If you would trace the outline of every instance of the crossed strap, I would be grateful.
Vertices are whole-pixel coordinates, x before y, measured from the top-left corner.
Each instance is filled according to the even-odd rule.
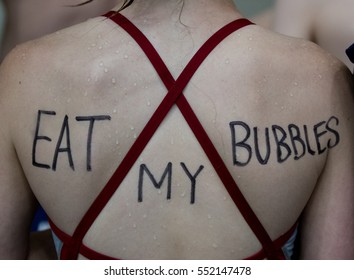
[[[104,16],[109,18],[120,26],[134,39],[144,52],[152,64],[168,91],[168,92],[132,146],[115,172],[90,207],[76,228],[72,237],[66,242],[64,242],[61,255],[61,259],[77,259],[81,248],[83,239],[98,216],[120,185],[172,107],[176,104],[196,137],[228,192],[246,221],[262,245],[266,258],[271,259],[284,259],[284,255],[279,245],[274,244],[270,237],[247,202],[222,159],[194,112],[184,95],[183,91],[196,71],[206,58],[221,41],[235,31],[252,23],[246,19],[239,19],[232,22],[223,27],[212,36],[206,42],[196,53],[176,80],[175,80],[165,64],[155,49],[150,42],[141,31],[126,18],[119,13],[111,11]]]

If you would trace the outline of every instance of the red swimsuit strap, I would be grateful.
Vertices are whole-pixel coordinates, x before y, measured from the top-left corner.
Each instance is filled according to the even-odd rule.
[[[167,94],[150,119],[111,178],[81,220],[69,242],[64,243],[62,251],[61,258],[66,259],[76,259],[79,253],[83,238],[91,226],[126,176],[133,165],[136,161],[159,126],[175,103],[182,113],[208,157],[232,198],[247,222],[261,243],[267,258],[273,259],[285,258],[280,247],[274,244],[255,214],[247,202],[204,129],[184,96],[182,92],[198,68],[213,49],[225,38],[236,30],[252,23],[245,19],[240,19],[232,22],[222,28],[211,37],[197,52],[182,72],[176,81],[174,79],[159,55],[144,34],[137,28],[126,18],[120,14],[115,12],[109,12],[106,16],[118,24],[136,40],[151,62],[168,90]]]

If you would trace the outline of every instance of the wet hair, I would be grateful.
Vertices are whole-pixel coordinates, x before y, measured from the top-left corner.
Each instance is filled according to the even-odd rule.
[[[124,1],[121,7],[118,11],[121,11],[126,8],[130,6],[134,1],[135,0],[124,0]],[[95,0],[89,0],[85,1],[76,5],[72,5],[72,7],[77,7],[85,5],[90,3],[94,1]]]

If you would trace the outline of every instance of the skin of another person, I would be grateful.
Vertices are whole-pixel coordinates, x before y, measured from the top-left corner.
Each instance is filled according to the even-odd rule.
[[[104,13],[115,6],[119,0],[104,0],[94,1],[90,4],[77,7],[72,7],[69,5],[75,5],[84,2],[79,0],[52,0],[48,1],[40,0],[3,0],[6,10],[7,16],[6,29],[4,34],[1,59],[14,47],[18,44],[34,39],[81,22]]]
[[[354,153],[353,149],[354,135],[353,84],[350,72],[345,65],[313,43],[281,35],[255,25],[238,30],[222,42],[209,56],[195,74],[184,93],[245,197],[271,237],[275,239],[289,230],[302,214],[300,257],[306,259],[354,259]],[[71,235],[84,214],[113,173],[165,95],[166,89],[141,49],[121,28],[108,19],[97,17],[46,37],[17,46],[5,60],[0,69],[0,206],[0,259],[27,259],[30,250],[28,232],[37,199],[59,229]],[[123,259],[243,259],[258,252],[262,247],[235,205],[177,107],[173,107],[119,188],[93,224],[84,239],[85,245],[104,254]],[[154,1],[138,0],[122,12],[150,39],[176,79],[199,47],[215,32],[227,23],[242,17],[231,0],[216,1],[212,0],[159,0]],[[162,180],[164,171],[171,180]]]
[[[346,55],[345,51],[354,41],[354,31],[353,18],[354,2],[350,0],[299,0],[295,1],[289,0],[278,0],[275,5],[274,20],[274,30],[287,35],[304,38],[312,41],[316,43],[326,50],[330,52],[352,69],[353,65]]]

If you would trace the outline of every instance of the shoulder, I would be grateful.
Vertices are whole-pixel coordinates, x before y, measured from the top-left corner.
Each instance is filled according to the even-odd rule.
[[[37,90],[43,80],[49,78],[57,78],[58,72],[69,71],[76,72],[80,64],[83,69],[87,63],[89,50],[91,46],[96,45],[103,28],[102,26],[107,24],[104,18],[100,17],[88,21],[84,23],[73,26],[28,42],[16,46],[6,57],[0,66],[0,79],[1,91],[0,95],[10,95],[24,91],[28,94],[35,89]]]
[[[351,79],[350,71],[341,61],[318,45],[308,40],[282,35],[272,31],[265,29],[261,27],[257,27],[255,31],[256,36],[251,36],[256,39],[254,46],[256,50],[255,54],[260,66],[266,66],[261,70],[270,70],[275,72],[282,77],[287,77],[292,78],[299,77],[304,82],[309,85],[326,88],[330,85],[335,86],[334,79],[338,82],[341,78],[350,82]]]
[[[242,75],[244,84],[250,85],[260,92],[267,92],[266,98],[278,103],[281,101],[298,110],[297,118],[304,117],[314,119],[323,118],[323,114],[332,112],[338,108],[333,106],[334,102],[344,105],[353,91],[352,76],[348,68],[340,61],[332,55],[317,45],[307,40],[290,37],[268,30],[259,26],[255,26],[244,30],[240,36],[234,36],[233,41],[229,46],[228,52],[234,52],[236,62],[230,75]],[[236,80],[232,87],[240,86],[240,80]]]

